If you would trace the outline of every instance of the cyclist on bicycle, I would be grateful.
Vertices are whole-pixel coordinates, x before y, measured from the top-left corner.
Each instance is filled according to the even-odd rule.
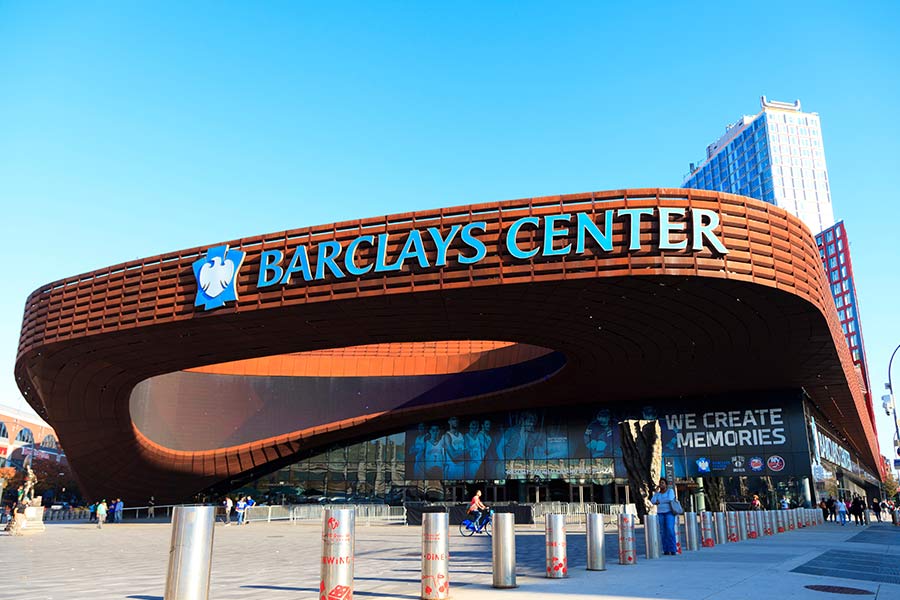
[[[480,526],[481,518],[484,512],[489,508],[483,504],[480,499],[482,494],[481,490],[477,490],[470,502],[467,512],[467,514],[473,515],[472,517],[473,525],[477,531]]]

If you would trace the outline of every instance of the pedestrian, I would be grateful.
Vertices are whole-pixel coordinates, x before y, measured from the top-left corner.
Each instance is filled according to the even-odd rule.
[[[97,528],[102,530],[102,525],[105,520],[107,515],[108,509],[105,499],[96,505]]]
[[[237,525],[243,525],[244,515],[246,508],[246,501],[244,497],[240,497],[235,506],[235,508],[237,515]]]
[[[827,504],[825,500],[821,500],[819,504],[819,508],[822,512],[824,521],[825,520],[827,520],[828,516],[828,508]]]
[[[665,478],[660,478],[658,487],[651,499],[652,504],[657,505],[657,513],[662,541],[663,551],[664,555],[675,555],[677,551],[675,539],[675,526],[676,516],[673,510],[672,503],[676,500],[674,490],[669,487]]]
[[[154,496],[151,496],[148,501],[148,514],[147,518],[150,519],[155,518],[155,500]]]
[[[224,518],[225,526],[229,526],[231,524],[230,521],[231,513],[234,506],[233,500],[228,496],[226,496],[223,502],[225,515]]]
[[[750,503],[750,509],[755,511],[762,510],[762,505],[758,495],[754,494]]]
[[[826,501],[827,513],[825,514],[825,518],[826,522],[830,517],[833,522],[836,518],[835,511],[835,500],[830,494]]]
[[[855,525],[857,526],[864,525],[863,517],[863,513],[865,509],[865,505],[861,497],[857,495],[853,500],[851,504],[851,513],[854,517]]]
[[[250,509],[257,504],[256,503],[251,496],[247,496],[246,503],[245,513],[244,518],[244,525],[249,524],[250,520],[250,513],[251,513]]]
[[[97,502],[94,502],[90,504],[89,509],[89,522],[93,522],[96,520],[96,516]]]
[[[842,499],[838,499],[835,504],[836,504],[836,510],[837,516],[842,526],[846,526],[847,516],[847,505]]]
[[[123,519],[123,513],[124,505],[123,501],[118,497],[115,503],[115,520],[117,523],[121,523]]]

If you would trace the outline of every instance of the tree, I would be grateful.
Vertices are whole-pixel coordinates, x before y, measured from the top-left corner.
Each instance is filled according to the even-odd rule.
[[[2,467],[0,470],[0,504],[2,504],[2,499],[4,491],[8,481],[10,481],[15,477],[16,473],[15,468],[11,467]]]
[[[35,496],[43,496],[52,494],[54,500],[66,500],[75,503],[80,500],[80,493],[77,482],[67,463],[63,462],[58,463],[54,460],[34,457],[32,463],[32,468],[37,479],[35,490]],[[6,494],[8,502],[15,500],[14,493],[18,486],[24,484],[25,474],[24,470],[17,470],[13,469],[14,475],[6,480],[9,490]],[[64,493],[65,498],[61,498]]]
[[[887,470],[883,484],[884,491],[887,497],[891,499],[895,497],[900,486],[892,470]]]

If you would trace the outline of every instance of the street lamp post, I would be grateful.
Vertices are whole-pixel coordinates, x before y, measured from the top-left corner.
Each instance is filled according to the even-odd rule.
[[[894,436],[895,454],[894,459],[900,458],[898,455],[898,449],[900,449],[900,424],[898,420],[894,394],[892,384],[892,364],[895,357],[900,349],[900,344],[893,351],[889,360],[888,371],[888,383],[885,385],[889,393],[888,399],[885,403],[885,408],[887,405],[887,401],[889,401],[892,408],[895,427],[895,438]]]

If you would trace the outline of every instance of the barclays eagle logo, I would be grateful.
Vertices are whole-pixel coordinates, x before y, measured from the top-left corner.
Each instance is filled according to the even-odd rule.
[[[201,258],[193,263],[193,269],[197,285],[197,291],[195,306],[203,306],[204,310],[210,310],[221,306],[230,301],[237,301],[238,297],[236,282],[237,275],[245,257],[245,253],[238,250],[230,250],[228,244],[208,249],[205,257]]]

